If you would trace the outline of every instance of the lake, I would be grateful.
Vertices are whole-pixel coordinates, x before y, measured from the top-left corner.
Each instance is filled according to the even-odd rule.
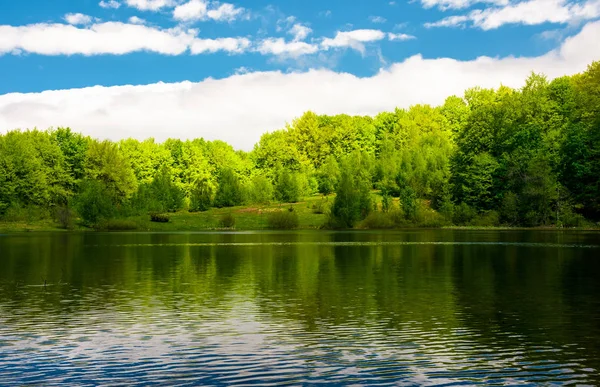
[[[600,232],[539,231],[406,230],[377,232],[107,233],[31,233],[0,235],[0,385],[352,385],[521,385],[600,384]]]

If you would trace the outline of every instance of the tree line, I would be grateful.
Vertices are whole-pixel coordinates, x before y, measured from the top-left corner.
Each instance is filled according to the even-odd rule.
[[[221,141],[167,139],[163,144],[150,139],[142,141],[127,139],[116,142],[96,140],[65,128],[45,130],[12,130],[0,136],[0,219],[14,219],[24,215],[41,217],[74,210],[88,226],[105,219],[154,212],[197,211],[255,203],[296,202],[307,195],[336,193],[329,212],[328,225],[332,227],[352,227],[364,221],[377,225],[428,224],[502,224],[514,226],[579,226],[600,219],[600,62],[593,62],[584,73],[549,80],[543,75],[532,73],[520,90],[502,86],[498,89],[470,88],[461,96],[449,96],[441,106],[418,105],[379,114],[374,117],[341,115],[331,116],[307,112],[280,130],[264,134],[250,152],[240,151]]]

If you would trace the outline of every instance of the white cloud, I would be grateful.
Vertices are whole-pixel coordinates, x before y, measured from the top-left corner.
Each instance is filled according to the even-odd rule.
[[[370,16],[369,19],[371,22],[376,23],[384,23],[388,20],[386,18],[379,16]]]
[[[0,55],[7,53],[21,50],[26,52],[44,55],[72,55],[76,54],[89,55],[111,54],[120,55],[137,51],[147,51],[170,55],[176,55],[184,53],[196,37],[196,31],[191,30],[187,31],[176,29],[165,30],[139,25],[127,24],[119,22],[107,22],[105,23],[95,24],[87,28],[78,28],[74,26],[62,24],[36,24],[24,26],[0,26]]]
[[[247,50],[251,45],[250,39],[237,37],[238,38],[200,39],[195,39],[192,43],[190,50],[192,54],[213,53],[219,51],[225,51],[225,52],[238,54]]]
[[[482,10],[477,9],[470,12],[466,15],[452,16],[443,19],[433,23],[426,23],[425,27],[450,27],[463,26],[470,22],[474,26],[486,30],[496,29],[506,24],[538,25],[545,23],[570,23],[582,20],[594,19],[600,17],[600,0],[590,0],[584,3],[571,3],[566,0],[530,0],[501,7],[495,7]]]
[[[288,32],[288,34],[290,34],[294,36],[294,41],[301,41],[305,39],[312,33],[312,29],[300,23],[297,23],[292,26]]]
[[[142,11],[158,11],[163,8],[167,8],[175,6],[176,4],[175,0],[125,0],[126,4],[130,7],[136,8]]]
[[[505,6],[510,4],[510,0],[420,0],[423,7],[427,9],[429,8],[436,7],[441,10],[456,9],[461,9],[468,8],[478,3],[482,3],[493,4],[501,6]]]
[[[209,4],[209,2],[205,0],[191,0],[183,4],[178,5],[173,12],[173,19],[180,21],[187,22],[208,20],[211,19],[217,21],[233,21],[244,13],[244,8],[237,8],[233,5],[228,3],[224,3],[215,8],[209,9],[209,6],[214,6],[219,3],[214,2]]]
[[[185,21],[191,21],[200,20],[206,18],[207,10],[208,5],[206,1],[202,0],[191,0],[188,2],[183,4],[176,7],[173,12],[173,16],[176,20]]]
[[[68,23],[72,25],[86,25],[91,24],[92,20],[93,19],[89,16],[81,13],[69,13],[64,16],[64,20]]]
[[[116,140],[128,137],[143,139],[151,136],[160,141],[168,137],[222,139],[240,148],[250,149],[264,131],[277,129],[309,109],[322,114],[373,114],[396,107],[407,107],[418,103],[441,104],[447,96],[454,94],[462,95],[465,89],[473,86],[497,87],[501,84],[511,87],[520,87],[531,71],[542,72],[552,78],[585,70],[586,66],[600,56],[600,22],[590,22],[575,36],[564,41],[559,48],[537,57],[512,57],[498,58],[482,57],[468,61],[445,58],[425,59],[417,55],[395,64],[371,77],[360,78],[350,74],[323,70],[312,70],[300,73],[254,72],[218,80],[210,78],[202,82],[160,83],[142,86],[94,87],[23,94],[16,93],[0,96],[0,130],[20,128],[68,126],[87,135]]]
[[[316,53],[320,49],[317,45],[299,41],[287,42],[282,38],[270,38],[262,41],[257,49],[258,52],[265,55],[274,55],[288,57],[298,57],[298,56]]]
[[[128,19],[128,22],[131,24],[143,25],[147,23],[146,20],[143,19],[136,16],[133,16]]]
[[[388,39],[391,41],[403,41],[415,39],[417,38],[415,36],[402,33],[394,34],[396,33],[388,33]]]
[[[115,0],[106,0],[108,1],[103,0],[99,2],[99,6],[103,8],[107,8],[118,9],[121,5],[120,3]]]
[[[228,3],[223,3],[218,8],[210,10],[207,13],[208,18],[218,21],[231,21],[235,20],[238,16],[242,14],[244,10],[241,8],[237,8],[233,5]]]
[[[359,30],[347,31],[344,32],[338,31],[335,38],[327,38],[322,41],[321,45],[324,49],[335,48],[343,48],[350,47],[364,54],[365,48],[364,43],[378,41],[384,39],[386,34],[380,30],[364,29]]]

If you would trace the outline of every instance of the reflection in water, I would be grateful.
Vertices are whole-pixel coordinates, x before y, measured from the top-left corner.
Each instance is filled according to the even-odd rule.
[[[125,384],[215,385],[232,384],[332,384],[394,385],[493,384],[600,383],[600,260],[600,235],[593,233],[423,230],[419,231],[334,233],[322,232],[159,234],[27,234],[0,236],[0,384]]]

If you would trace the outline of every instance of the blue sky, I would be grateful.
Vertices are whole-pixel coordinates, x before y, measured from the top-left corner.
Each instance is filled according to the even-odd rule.
[[[116,138],[127,136],[142,138],[152,136],[163,139],[167,136],[221,138],[248,149],[264,131],[276,129],[308,109],[324,113],[371,114],[397,106],[407,107],[415,103],[441,104],[444,97],[476,85],[496,87],[501,83],[518,87],[530,71],[544,72],[551,77],[583,70],[592,60],[600,59],[600,0],[571,1],[565,0],[416,0],[412,1],[364,0],[244,0],[225,2],[201,0],[0,0],[0,132],[16,128],[67,126],[99,137]],[[159,106],[181,130],[169,129],[148,110]]]

